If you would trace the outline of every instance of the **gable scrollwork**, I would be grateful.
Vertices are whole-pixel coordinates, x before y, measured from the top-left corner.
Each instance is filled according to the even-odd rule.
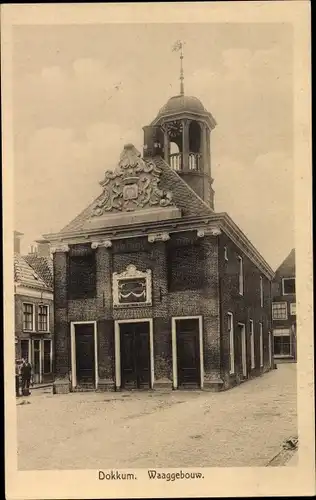
[[[100,216],[108,212],[127,211],[133,211],[142,208],[148,208],[156,206],[166,207],[172,204],[172,192],[160,189],[159,185],[162,172],[161,168],[151,161],[142,159],[141,155],[133,145],[129,144],[125,146],[116,169],[112,171],[106,171],[104,179],[100,183],[103,189],[103,193],[93,206],[92,211],[92,216]]]

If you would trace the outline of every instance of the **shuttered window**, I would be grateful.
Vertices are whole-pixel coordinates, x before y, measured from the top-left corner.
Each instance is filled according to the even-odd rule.
[[[69,294],[69,299],[74,300],[72,299],[94,298],[96,295],[96,264],[95,253],[92,251],[82,252],[75,252],[69,256],[69,281],[68,279],[69,286],[68,290]]]
[[[203,256],[203,248],[199,245],[189,245],[187,246],[182,246],[170,248],[168,252],[168,287],[170,291],[193,290],[203,288],[204,279]]]

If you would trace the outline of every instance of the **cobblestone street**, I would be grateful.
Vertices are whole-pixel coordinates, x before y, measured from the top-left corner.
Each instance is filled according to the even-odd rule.
[[[18,400],[17,410],[18,426],[18,453],[20,470],[79,469],[95,469],[139,467],[264,466],[279,452],[284,440],[297,435],[296,400],[296,364],[280,364],[278,369],[228,391],[220,393],[177,391],[170,392],[74,393],[66,395],[53,395],[42,389],[34,390],[27,400],[31,404],[23,404]]]

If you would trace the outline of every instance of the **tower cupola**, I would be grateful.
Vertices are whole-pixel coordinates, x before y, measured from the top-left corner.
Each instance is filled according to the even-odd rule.
[[[163,157],[169,164],[190,186],[200,197],[214,209],[214,192],[212,186],[213,180],[211,176],[211,150],[210,141],[211,131],[215,128],[216,122],[211,113],[207,111],[200,100],[195,97],[185,95],[184,90],[183,61],[183,42],[176,42],[176,50],[180,51],[180,95],[172,96],[159,111],[156,117],[149,126],[144,127],[144,157],[159,155]]]

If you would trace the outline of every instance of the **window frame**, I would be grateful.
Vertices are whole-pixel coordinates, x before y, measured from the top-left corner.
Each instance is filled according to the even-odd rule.
[[[38,332],[50,333],[50,311],[49,304],[38,304],[38,312],[37,316],[38,324]],[[47,316],[46,314],[47,322],[46,320],[47,328],[45,329],[41,329],[40,326],[40,308],[43,308],[41,307],[46,307],[47,309]],[[43,316],[42,314],[41,316]]]
[[[32,332],[36,331],[35,328],[35,304],[31,302],[24,302],[23,300],[22,305],[22,311],[23,331],[26,332]],[[32,326],[29,330],[29,328],[25,328],[25,324],[24,315],[25,313],[24,308],[25,304],[26,306],[28,305],[32,307]]]
[[[285,301],[273,301],[271,305],[272,320],[275,321],[284,321],[288,319],[288,311],[287,302]],[[276,304],[281,304],[285,305],[285,310],[286,314],[285,317],[280,318],[276,318],[274,315],[274,307],[272,307]]]
[[[296,291],[296,282],[295,277],[285,277],[287,278],[282,278],[282,295],[284,296],[295,295]],[[285,293],[284,286],[284,281],[287,280],[294,280],[294,288],[295,288],[294,292],[289,293]]]
[[[261,322],[259,322],[259,339],[260,357],[260,367],[261,369],[264,365],[264,361],[263,342],[263,323]]]
[[[228,251],[227,246],[224,246],[224,259],[227,263],[228,261]]]
[[[262,309],[264,306],[264,291],[263,282],[263,278],[264,277],[260,276],[260,305]]]
[[[232,312],[228,312],[227,315],[227,324],[228,322],[228,318],[230,318],[230,326],[231,326],[229,330],[229,347],[230,361],[229,372],[231,375],[235,374],[235,359],[234,338],[234,317]]]
[[[239,255],[237,256],[239,265],[238,276],[238,292],[240,296],[244,296],[244,273],[243,260],[242,256]]]
[[[256,365],[255,360],[255,351],[254,332],[254,322],[251,318],[249,321],[249,329],[251,353],[251,369],[255,369]]]
[[[296,316],[296,302],[292,302],[294,303],[290,303],[290,316]],[[294,313],[293,311],[293,306],[295,311]]]
[[[292,349],[292,345],[290,329],[288,328],[284,328],[286,329],[274,329],[273,332],[273,339],[274,353],[274,357],[279,358],[288,358],[293,357]],[[290,352],[285,354],[283,353],[276,353],[275,350],[275,339],[276,337],[280,338],[284,338],[288,339],[289,351]]]

